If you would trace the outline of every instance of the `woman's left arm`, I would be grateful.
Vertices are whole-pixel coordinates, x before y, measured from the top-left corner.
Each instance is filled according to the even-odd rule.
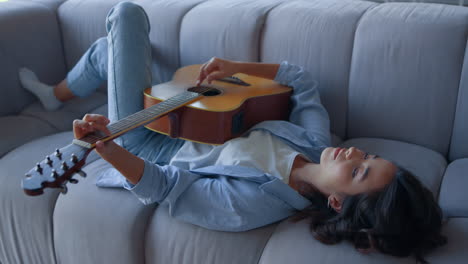
[[[309,133],[318,138],[324,145],[330,145],[330,122],[328,114],[321,102],[318,87],[318,82],[312,78],[311,73],[296,65],[290,64],[287,62],[282,62],[275,78],[278,83],[289,86],[293,88],[293,94],[291,97],[292,107],[289,119],[290,122],[303,128]]]

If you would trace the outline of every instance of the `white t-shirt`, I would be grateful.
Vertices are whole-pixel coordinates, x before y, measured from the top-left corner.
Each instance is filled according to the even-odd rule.
[[[287,184],[289,183],[289,178],[294,160],[299,153],[282,141],[269,133],[261,130],[252,131],[247,137],[236,138],[229,141],[222,145],[215,146],[187,141],[172,159],[169,165],[172,165],[189,170],[212,165],[238,165],[248,167],[253,167],[266,172],[281,179]]]

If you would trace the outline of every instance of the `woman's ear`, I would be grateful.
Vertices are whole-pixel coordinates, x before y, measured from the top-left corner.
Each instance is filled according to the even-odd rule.
[[[342,198],[339,196],[335,194],[332,194],[328,196],[328,206],[331,207],[338,213],[341,211],[342,207]]]

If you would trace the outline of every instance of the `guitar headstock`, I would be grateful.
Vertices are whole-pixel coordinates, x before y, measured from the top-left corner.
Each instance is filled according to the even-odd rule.
[[[85,163],[86,157],[92,149],[87,148],[74,144],[69,145],[57,150],[49,155],[28,172],[22,182],[22,187],[25,193],[29,195],[34,196],[42,194],[44,188],[61,188],[62,193],[67,193],[67,188],[66,183],[69,182],[73,184],[79,181],[71,177],[76,173],[80,174],[83,178],[87,176],[81,169]]]

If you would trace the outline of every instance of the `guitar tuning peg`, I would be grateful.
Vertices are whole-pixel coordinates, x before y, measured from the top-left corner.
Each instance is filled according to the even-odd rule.
[[[71,184],[77,184],[79,181],[76,179],[71,178],[69,181]]]
[[[61,169],[64,171],[68,170],[69,167],[68,166],[64,160],[62,163]]]
[[[58,177],[58,174],[55,169],[52,169],[51,177],[55,179]]]
[[[48,164],[51,168],[53,163],[53,162],[49,156],[46,156],[46,161],[47,159],[46,164]]]
[[[36,164],[36,169],[35,169],[38,173],[42,175],[42,173],[43,169],[41,167],[39,163]]]
[[[80,170],[77,171],[77,172],[81,177],[85,178],[87,175],[84,171]]]
[[[68,187],[64,184],[62,184],[60,188],[61,190],[59,191],[63,194],[66,194],[68,191]]]
[[[59,149],[56,149],[55,154],[55,156],[59,158],[61,161],[62,154],[62,152],[61,154]]]
[[[78,163],[78,157],[73,153],[71,156],[71,162],[75,163],[74,164]]]

